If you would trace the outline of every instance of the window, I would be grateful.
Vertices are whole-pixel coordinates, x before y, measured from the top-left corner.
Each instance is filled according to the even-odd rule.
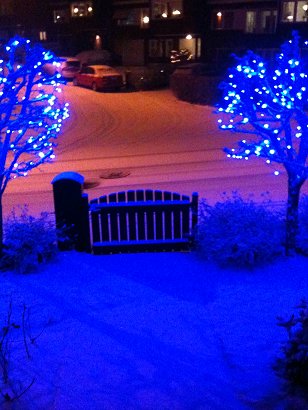
[[[234,28],[234,11],[215,11],[212,18],[213,26],[214,29],[222,29],[229,30]]]
[[[47,39],[47,35],[46,31],[40,31],[39,33],[39,37],[40,41],[46,41]]]
[[[277,11],[275,10],[267,10],[261,12],[261,32],[264,33],[274,33],[276,29],[277,17]]]
[[[93,10],[92,1],[87,1],[89,2],[76,2],[72,3],[71,8],[71,13],[72,17],[87,17],[92,16]]]
[[[284,1],[282,7],[282,21],[285,22],[307,22],[308,20],[308,1],[306,0],[297,0],[295,1]]]
[[[299,22],[306,22],[308,17],[308,2],[306,1],[298,1],[297,6],[296,17],[296,21]]]
[[[152,18],[157,19],[181,18],[183,14],[183,0],[152,0]]]
[[[201,46],[200,39],[198,38],[191,38],[187,39],[187,37],[179,40],[179,46],[180,50],[188,50],[191,54],[191,59],[195,59],[196,57],[200,57],[200,51],[201,53],[200,46]]]
[[[277,16],[277,10],[260,10],[256,11],[246,11],[246,16],[245,33],[275,33]]]
[[[173,39],[166,39],[165,42],[165,48],[164,46],[165,50],[165,57],[169,58],[174,47],[174,44]]]
[[[164,57],[169,59],[171,51],[174,47],[174,44],[173,39],[150,39],[149,42],[149,57],[152,58],[160,58]]]
[[[256,11],[247,11],[246,14],[246,24],[245,31],[248,33],[252,33],[256,32],[257,24],[257,15]]]
[[[162,40],[152,39],[150,40],[149,41],[149,57],[154,58],[162,57],[163,55],[163,45]]]
[[[132,25],[136,26],[140,26],[143,28],[145,28],[149,26],[149,10],[148,8],[144,9],[140,8],[131,8],[129,9],[117,9],[114,13],[113,18],[116,22],[117,25],[121,26]]]
[[[53,10],[53,19],[54,23],[58,24],[67,22],[69,17],[68,15],[68,11],[67,11],[63,9]]]
[[[2,16],[6,16],[14,13],[14,5],[12,1],[8,0],[1,0],[0,5],[0,15]]]

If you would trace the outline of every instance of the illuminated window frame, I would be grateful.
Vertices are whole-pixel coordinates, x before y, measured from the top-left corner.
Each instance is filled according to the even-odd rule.
[[[308,1],[304,0],[297,0],[287,1],[283,0],[282,5],[281,21],[284,23],[303,23],[308,22]]]

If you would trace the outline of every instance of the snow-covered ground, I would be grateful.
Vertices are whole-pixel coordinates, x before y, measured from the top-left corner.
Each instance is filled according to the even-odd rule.
[[[196,105],[177,100],[168,89],[151,91],[124,93],[97,93],[71,84],[64,88],[65,100],[70,103],[71,117],[64,125],[63,134],[59,137],[55,151],[56,161],[50,164],[45,164],[32,171],[27,178],[18,178],[10,183],[3,198],[3,212],[8,216],[15,206],[28,204],[31,215],[39,215],[42,211],[53,212],[54,208],[51,182],[58,173],[69,171],[74,171],[83,175],[91,188],[85,190],[91,200],[102,195],[129,189],[154,189],[171,191],[189,195],[195,191],[212,203],[221,200],[222,193],[236,191],[244,198],[252,194],[257,202],[262,201],[264,192],[269,191],[273,201],[281,202],[287,200],[287,185],[286,176],[283,172],[277,177],[272,173],[276,170],[259,158],[251,158],[248,162],[229,159],[223,151],[223,147],[233,147],[241,137],[229,131],[219,130],[217,123],[218,117],[213,113],[214,107]],[[102,175],[123,170],[125,177],[106,179]],[[303,184],[302,193],[308,194],[308,184]]]
[[[19,400],[8,406],[2,404],[0,409],[39,410],[136,410],[140,409],[163,410],[194,410],[286,409],[287,405],[281,395],[281,382],[272,371],[271,366],[279,350],[279,343],[286,340],[285,330],[276,325],[276,316],[294,313],[294,306],[308,294],[308,259],[298,257],[279,261],[269,266],[252,271],[223,270],[199,258],[193,253],[158,253],[97,256],[72,252],[60,253],[57,260],[50,264],[42,266],[39,272],[27,275],[19,275],[11,272],[1,273],[0,313],[4,325],[10,294],[13,302],[13,320],[21,325],[22,303],[26,305],[29,312],[31,329],[26,332],[34,337],[44,330],[33,345],[29,344],[31,360],[26,359],[21,328],[15,331],[15,342],[11,347],[10,374],[25,387],[35,377],[34,384]]]

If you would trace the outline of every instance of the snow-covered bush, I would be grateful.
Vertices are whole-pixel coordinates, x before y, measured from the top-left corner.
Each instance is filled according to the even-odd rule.
[[[7,309],[6,315],[0,327],[0,408],[4,409],[12,408],[12,406],[6,406],[6,403],[16,401],[29,390],[34,383],[36,379],[27,380],[28,376],[25,372],[24,368],[31,359],[31,349],[42,332],[34,337],[31,333],[31,327],[29,322],[30,316],[30,311],[24,302],[19,308],[15,305],[13,310],[13,302],[12,295],[10,295],[9,303]],[[17,315],[14,311],[18,311]]]
[[[2,266],[9,269],[13,269],[21,273],[26,273],[35,270],[39,264],[51,259],[55,255],[57,250],[56,241],[56,236],[54,224],[48,220],[48,214],[42,213],[40,217],[34,217],[28,214],[27,208],[23,208],[19,216],[14,210],[5,223],[5,246],[2,258]]]
[[[278,325],[283,327],[287,330],[289,337],[288,341],[283,345],[281,354],[277,359],[273,367],[277,375],[286,380],[289,390],[294,393],[306,392],[308,399],[308,300],[302,300],[297,307],[298,311],[297,315],[294,314],[290,317],[286,319],[278,317]]]
[[[223,266],[252,267],[264,263],[272,261],[275,257],[283,253],[283,227],[282,220],[278,212],[274,212],[269,209],[269,206],[256,204],[253,200],[244,200],[235,193],[232,197],[228,197],[212,206],[201,200],[200,209],[199,222],[197,238],[198,247],[201,253],[209,259],[213,260]]]

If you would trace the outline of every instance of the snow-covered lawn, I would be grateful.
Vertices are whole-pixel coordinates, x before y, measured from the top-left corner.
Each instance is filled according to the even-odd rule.
[[[5,320],[9,298],[12,294],[14,321],[21,323],[21,304],[25,303],[29,310],[32,337],[44,331],[30,347],[31,361],[26,360],[21,329],[16,331],[17,342],[12,346],[11,374],[25,386],[35,377],[34,385],[11,407],[0,407],[24,410],[130,410],[147,409],[155,410],[248,409],[285,409],[285,403],[281,397],[281,382],[272,371],[271,366],[279,350],[279,343],[286,340],[285,330],[276,325],[276,315],[290,315],[301,298],[308,296],[308,259],[299,257],[281,260],[272,265],[249,272],[220,269],[208,262],[198,259],[194,253],[158,253],[98,256],[73,252],[60,253],[56,262],[43,266],[36,274],[20,275],[9,272],[1,273],[1,327]]]

